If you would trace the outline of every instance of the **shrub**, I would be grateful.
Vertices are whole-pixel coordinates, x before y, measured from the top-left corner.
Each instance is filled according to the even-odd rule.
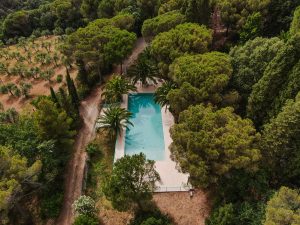
[[[76,214],[77,213],[79,215],[93,215],[95,211],[95,202],[92,198],[88,196],[82,195],[73,203],[73,206]]]
[[[99,146],[98,145],[94,143],[90,143],[87,147],[86,150],[89,155],[93,155],[101,151],[99,151]]]
[[[163,214],[157,209],[154,209],[156,210],[146,212],[140,211],[136,213],[135,217],[131,220],[130,225],[171,225],[172,223],[171,219],[167,216]]]
[[[56,27],[53,31],[53,34],[56,35],[60,35],[64,34],[64,30],[60,27]]]
[[[74,221],[73,225],[98,225],[99,223],[97,219],[97,218],[85,215],[78,215],[80,216],[76,217],[75,222]]]
[[[56,79],[57,83],[61,83],[63,80],[63,75],[59,74]]]

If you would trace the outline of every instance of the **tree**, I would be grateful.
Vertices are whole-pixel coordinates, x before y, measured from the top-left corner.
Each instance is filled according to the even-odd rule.
[[[296,33],[300,32],[300,6],[295,10],[293,20],[291,24],[290,30],[290,34],[293,35],[298,34]]]
[[[253,85],[257,83],[262,77],[266,69],[269,64],[283,47],[284,47],[284,43],[278,38],[273,38],[269,39],[265,38],[256,38],[247,42],[241,46],[237,46],[231,49],[230,53],[231,59],[232,57],[233,75],[229,85],[239,92],[242,97],[241,107],[243,110],[246,106],[248,98],[252,90]]]
[[[167,97],[170,91],[177,88],[177,84],[171,81],[167,81],[163,83],[162,86],[158,87],[156,90],[154,97],[155,102],[159,104],[161,107],[165,107],[166,105],[167,109],[170,105],[170,103]]]
[[[73,203],[73,207],[76,214],[79,215],[84,215],[93,216],[95,212],[95,202],[92,198],[88,196],[82,195]]]
[[[210,20],[213,9],[212,5],[212,1],[208,0],[185,0],[185,7],[183,7],[183,9],[185,12],[185,14],[189,22],[192,22],[201,24],[208,25]]]
[[[36,182],[42,166],[41,162],[37,161],[30,166],[27,163],[27,159],[14,152],[12,148],[0,145],[0,157],[1,171],[0,202],[0,220],[2,224],[6,224],[8,221],[7,217],[9,212],[16,206],[20,204],[20,200],[25,196],[28,186],[32,185]]]
[[[112,25],[113,20],[102,20],[97,20],[89,24],[87,27],[78,29],[78,30],[70,35],[69,36],[66,42],[67,43],[63,48],[63,52],[69,57],[74,56],[77,60],[79,59],[85,64],[89,63],[90,67],[98,74],[98,80],[102,81],[102,70],[110,67],[114,63],[121,63],[124,58],[130,53],[133,48],[133,45],[136,39],[136,35],[125,30],[122,30]],[[92,75],[94,73],[89,73]],[[92,80],[93,84],[95,82]]]
[[[31,88],[32,90],[32,85],[28,83],[23,83],[23,82],[19,85],[21,85],[21,94],[26,98],[28,98],[30,93]]]
[[[160,33],[168,31],[174,28],[178,25],[183,23],[186,22],[186,17],[179,12],[177,11],[172,11],[144,21],[142,29],[142,33],[143,37],[151,40],[154,37]]]
[[[100,126],[101,127],[109,128],[112,138],[113,138],[117,135],[121,135],[123,129],[128,128],[129,128],[130,124],[132,127],[133,125],[129,120],[131,116],[131,113],[125,109],[115,106],[111,106],[105,110],[103,115],[102,115],[98,118],[97,122]]]
[[[183,55],[188,53],[192,54],[199,53],[199,54],[207,52],[212,40],[212,32],[204,26],[200,26],[196,24],[188,23],[184,23],[186,24],[181,24],[170,30],[170,31],[158,34],[154,39],[151,44],[151,52],[158,62],[161,74],[166,77],[168,73],[168,68],[171,63],[177,58]]]
[[[267,166],[274,178],[279,179],[281,182],[290,183],[290,182],[299,184],[298,180],[294,178],[299,176],[300,172],[299,161],[300,157],[299,152],[299,148],[300,144],[297,137],[300,135],[299,131],[300,115],[299,111],[300,107],[300,95],[298,94],[295,100],[289,100],[283,108],[281,112],[267,124],[264,127],[262,134],[262,145],[265,161],[268,166]]]
[[[148,48],[142,52],[132,66],[129,67],[127,71],[127,76],[131,79],[133,84],[136,85],[139,81],[143,86],[148,85],[150,81],[151,82],[155,84],[157,84],[157,83],[156,79],[159,74],[158,73],[158,69],[156,64],[152,58],[149,50]]]
[[[86,18],[91,21],[97,19],[97,14],[98,6],[100,1],[98,0],[83,0],[81,5],[80,10],[81,14]]]
[[[51,86],[50,89],[51,99],[54,103],[59,104],[59,102],[55,92],[53,88]]]
[[[179,123],[173,126],[170,131],[173,142],[170,147],[172,158],[179,164],[182,171],[190,174],[190,181],[193,186],[204,188],[211,187],[218,184],[220,177],[229,176],[232,170],[239,169],[247,171],[255,171],[257,168],[257,164],[261,157],[260,151],[256,146],[261,136],[256,131],[252,123],[249,119],[243,119],[233,113],[233,108],[228,107],[218,110],[212,106],[196,105],[198,106],[192,106],[187,110],[181,113],[179,117]]]
[[[132,84],[131,84],[129,80],[127,80],[124,76],[120,75],[113,75],[112,79],[111,79],[107,82],[103,88],[104,91],[103,92],[101,96],[105,98],[105,102],[108,103],[116,103],[122,101],[122,96],[123,94],[127,94],[130,91],[136,91],[136,87]]]
[[[242,28],[240,34],[240,39],[241,43],[245,43],[246,41],[251,40],[262,35],[263,22],[261,13],[259,12],[258,12],[250,15],[247,19],[244,26]]]
[[[182,111],[186,109],[193,104],[198,104],[209,101],[214,104],[219,104],[222,100],[222,95],[232,75],[232,68],[229,56],[225,54],[217,52],[212,52],[199,55],[187,55],[177,58],[169,68],[169,77],[179,86],[179,90],[175,89],[171,91],[167,97],[170,103],[171,108],[177,116]]]
[[[298,74],[300,63],[299,65],[300,54],[299,50],[300,36],[295,36],[280,50],[276,56],[268,66],[264,73],[262,78],[253,86],[253,89],[248,101],[247,109],[247,113],[248,117],[252,119],[257,126],[261,126],[263,122],[268,122],[270,118],[277,115],[281,108],[284,104],[287,99],[294,99],[300,89],[297,84],[297,83],[300,78]],[[290,90],[288,90],[287,86],[290,86]]]
[[[77,91],[76,87],[74,83],[73,79],[71,79],[68,69],[67,71],[66,79],[67,83],[68,89],[69,94],[71,97],[72,102],[75,108],[78,109],[79,109],[80,102]]]
[[[236,216],[234,210],[233,204],[225,204],[224,206],[220,207],[216,210],[215,210],[206,222],[206,225],[233,225],[235,224]]]
[[[30,35],[32,31],[31,23],[30,18],[28,11],[24,11],[22,10],[10,14],[6,17],[3,23],[3,32],[5,37],[8,38],[12,38],[18,36],[25,36],[25,37]]]
[[[300,0],[271,0],[267,10],[266,20],[264,24],[264,34],[271,37],[271,36],[275,36],[280,34],[281,32],[285,32],[289,30],[291,22],[293,18],[293,13],[297,7],[298,6],[300,5]]]
[[[299,224],[300,222],[299,214],[300,204],[300,199],[299,192],[298,190],[294,190],[287,187],[281,187],[277,193],[268,201],[266,209],[266,218],[263,224],[266,225],[271,225],[294,224]]]
[[[140,210],[143,210],[143,204],[148,201],[152,199],[152,193],[156,187],[156,182],[160,181],[160,177],[155,168],[155,162],[151,160],[147,160],[144,154],[140,153],[139,155],[131,155],[133,156],[126,155],[122,158],[116,161],[114,165],[112,173],[108,180],[104,185],[104,192],[106,196],[112,203],[113,207],[120,211],[124,211],[134,209],[137,205]]]
[[[227,28],[227,32],[230,29],[234,31],[235,32],[239,30],[244,26],[246,22],[248,17],[254,13],[259,12],[263,15],[267,14],[266,13],[266,10],[269,4],[270,4],[270,0],[218,0],[217,3],[217,7],[220,9],[221,13],[221,17],[223,22]]]
[[[57,108],[55,104],[51,101],[46,99],[42,99],[37,105],[37,109],[34,115],[39,135],[42,139],[47,140],[57,140],[57,147],[69,149],[73,143],[73,138],[77,131],[71,130],[72,120],[67,114],[64,110]]]

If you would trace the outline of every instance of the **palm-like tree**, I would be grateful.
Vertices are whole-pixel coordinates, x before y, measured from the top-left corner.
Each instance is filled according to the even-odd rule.
[[[139,57],[134,64],[130,67],[129,68],[127,72],[128,77],[130,77],[134,85],[138,82],[141,82],[143,86],[149,84],[149,81],[151,81],[155,84],[157,84],[156,77],[158,77],[159,72],[157,67],[153,60],[151,58],[150,53],[148,49],[146,49]]]
[[[113,75],[112,79],[107,82],[103,89],[105,91],[102,93],[102,97],[104,97],[106,103],[114,103],[119,102],[122,100],[122,96],[123,94],[127,94],[130,91],[136,91],[136,87],[127,80],[124,76],[118,75]]]
[[[112,137],[114,137],[121,134],[123,130],[123,129],[127,129],[129,126],[133,126],[133,124],[129,120],[132,114],[127,110],[123,108],[121,108],[117,106],[111,106],[105,110],[103,115],[99,117],[97,122],[100,126],[101,127],[109,128]]]
[[[154,98],[155,102],[159,104],[162,107],[167,106],[167,107],[169,106],[169,102],[167,98],[168,93],[172,90],[177,88],[177,86],[174,82],[170,81],[165,81],[167,82],[163,83],[161,87],[157,88],[157,89],[155,93]]]

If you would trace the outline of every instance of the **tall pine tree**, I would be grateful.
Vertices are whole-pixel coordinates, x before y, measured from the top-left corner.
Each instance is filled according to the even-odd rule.
[[[78,110],[80,103],[76,87],[73,80],[70,76],[68,69],[67,71],[66,79],[67,83],[68,91],[72,101],[73,106]]]

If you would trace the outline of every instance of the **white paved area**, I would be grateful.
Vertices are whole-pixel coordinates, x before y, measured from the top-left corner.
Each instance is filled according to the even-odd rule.
[[[188,174],[184,174],[179,172],[176,168],[176,163],[171,160],[169,147],[172,142],[169,131],[171,126],[174,124],[174,119],[172,115],[166,108],[162,108],[161,111],[162,117],[164,138],[165,144],[165,161],[156,161],[156,168],[161,178],[161,183],[157,184],[158,188],[157,192],[163,192],[184,191],[188,191],[190,187],[187,187]],[[124,130],[120,136],[117,139],[115,151],[115,160],[116,160],[124,156],[125,152],[125,135],[126,131]],[[155,88],[156,87],[152,86],[145,88],[138,86],[138,93],[154,93]],[[123,95],[123,102],[121,107],[126,108],[128,107],[128,99],[127,95]]]

